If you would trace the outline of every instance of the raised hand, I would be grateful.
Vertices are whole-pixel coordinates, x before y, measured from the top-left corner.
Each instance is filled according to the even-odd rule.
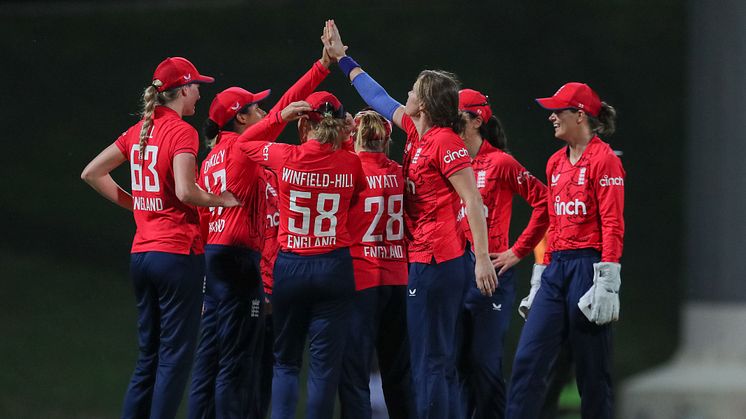
[[[348,47],[344,45],[341,39],[338,28],[336,26],[333,20],[327,20],[325,23],[324,35],[322,37],[322,41],[324,44],[326,52],[332,59],[337,61],[346,55],[346,51]]]
[[[310,104],[304,101],[299,101],[291,103],[281,111],[281,118],[287,122],[296,120],[307,116],[307,112],[312,110]]]

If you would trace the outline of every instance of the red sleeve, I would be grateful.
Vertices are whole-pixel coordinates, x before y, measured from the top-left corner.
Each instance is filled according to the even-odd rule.
[[[288,144],[260,141],[245,142],[237,142],[235,145],[253,161],[260,165],[268,168],[277,173],[284,164],[286,159],[287,153],[295,146]]]
[[[331,72],[317,60],[312,66],[295,84],[290,87],[262,120],[258,123],[246,130],[241,136],[241,140],[251,141],[255,140],[268,141],[275,141],[287,124],[281,117],[281,111],[291,103],[297,101],[303,100],[311,94],[326,77]]]
[[[138,124],[132,127],[131,127],[126,131],[122,133],[114,143],[124,156],[127,161],[130,158],[129,153],[128,141],[132,131],[140,125]],[[139,133],[139,128],[138,131]]]
[[[435,152],[432,159],[433,163],[439,172],[447,178],[463,168],[471,168],[471,159],[462,139],[450,130],[442,132],[445,134],[432,139],[435,146]]]
[[[183,127],[173,136],[174,140],[172,148],[173,150],[172,156],[184,153],[188,153],[194,155],[196,158],[199,147],[199,136],[196,130],[185,122]]]
[[[405,113],[402,116],[402,128],[405,132],[407,136],[407,142],[415,139],[419,137],[419,135],[413,122],[410,116]]]
[[[551,261],[552,244],[554,240],[554,232],[556,221],[554,216],[551,211],[548,211],[549,224],[546,235],[547,237],[546,246],[544,256],[543,264],[548,265]],[[554,169],[553,161],[550,157],[546,170],[546,179],[550,179],[552,172]],[[548,197],[548,190],[547,195]]]
[[[351,206],[357,203],[359,196],[367,187],[367,185],[365,173],[362,167],[362,163],[357,155],[354,155],[355,167],[355,188],[351,202]]]
[[[593,186],[597,197],[601,227],[602,249],[601,262],[619,262],[622,252],[623,245],[624,227],[623,211],[624,207],[624,183],[625,173],[620,160],[616,155],[610,153],[603,156],[596,167]]]
[[[514,159],[511,156],[509,169],[510,173],[504,178],[509,180],[509,186],[514,193],[520,195],[533,209],[529,222],[521,234],[512,246],[513,253],[520,259],[524,258],[543,238],[547,229],[549,221],[548,217],[547,198],[548,191],[546,186],[542,182],[536,178]]]

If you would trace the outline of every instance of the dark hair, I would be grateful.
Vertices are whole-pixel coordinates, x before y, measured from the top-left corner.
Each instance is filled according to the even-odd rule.
[[[202,128],[202,133],[205,138],[205,142],[208,148],[212,148],[216,144],[218,135],[219,135],[220,131],[228,131],[235,132],[236,128],[235,124],[236,122],[236,117],[234,116],[231,120],[225,123],[223,127],[219,127],[216,122],[208,118],[204,122]],[[254,103],[251,103],[246,105],[236,112],[238,114],[244,114],[248,113],[250,108]]]
[[[464,122],[461,117],[458,109],[459,99],[458,93],[460,89],[460,82],[455,74],[441,70],[423,70],[419,75],[415,84],[416,93],[430,119],[431,123],[435,126],[452,128],[457,133],[462,131]]]
[[[493,146],[505,152],[509,152],[507,145],[507,137],[503,126],[500,120],[493,114],[489,119],[485,121],[480,125],[479,130],[480,136],[485,139]],[[479,116],[466,110],[465,112],[471,120],[475,119]]]
[[[597,117],[594,117],[588,114],[588,119],[591,130],[597,135],[602,136],[610,136],[615,132],[616,126],[616,110],[610,105],[605,102],[601,102],[601,108]]]

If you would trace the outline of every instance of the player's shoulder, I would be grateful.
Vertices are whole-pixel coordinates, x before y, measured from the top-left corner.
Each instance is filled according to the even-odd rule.
[[[591,158],[592,162],[600,165],[617,164],[621,165],[621,160],[609,144],[605,142],[598,137],[594,137],[591,144],[593,148],[593,152]]]
[[[558,150],[553,153],[548,160],[547,165],[547,167],[550,167],[556,165],[559,161],[567,156],[567,146],[563,146]]]

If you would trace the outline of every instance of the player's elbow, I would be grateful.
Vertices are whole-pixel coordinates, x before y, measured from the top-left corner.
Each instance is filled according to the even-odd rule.
[[[176,196],[181,202],[189,205],[193,205],[194,195],[195,197],[194,191],[191,190],[188,185],[181,185],[177,183],[175,186],[175,192]]]
[[[81,173],[80,178],[85,182],[91,185],[95,178],[95,175],[93,171],[90,167],[91,166],[86,166]]]

